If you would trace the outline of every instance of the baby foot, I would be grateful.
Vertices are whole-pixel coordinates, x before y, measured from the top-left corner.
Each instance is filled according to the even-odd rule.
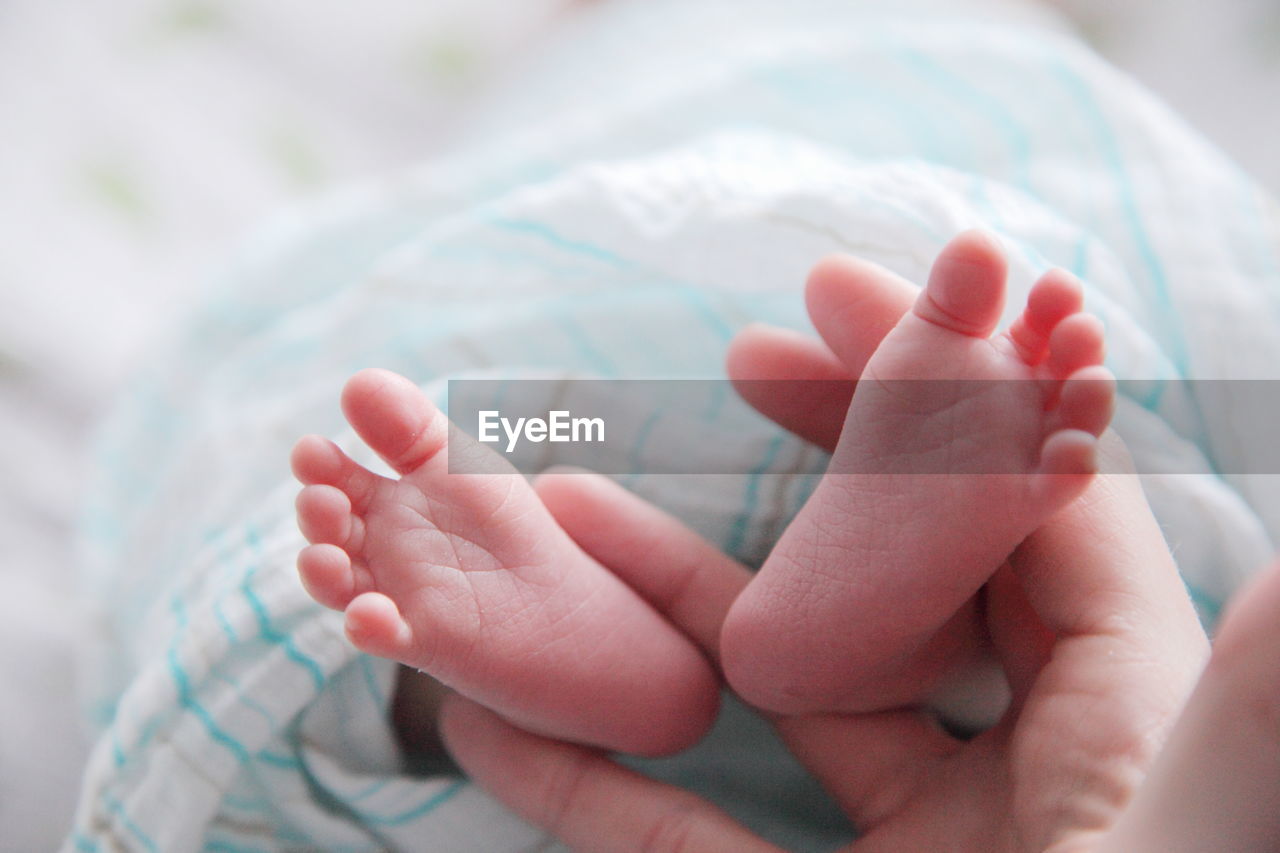
[[[581,550],[553,520],[529,484],[517,473],[459,473],[448,470],[447,435],[458,453],[459,434],[449,435],[448,421],[410,381],[388,371],[366,370],[349,380],[342,397],[344,413],[362,439],[400,475],[399,479],[384,478],[355,463],[331,442],[313,435],[300,440],[291,460],[303,487],[297,502],[299,527],[312,544],[300,553],[298,563],[304,586],[321,605],[344,611],[347,635],[360,650],[426,671],[440,681],[531,731],[622,751],[656,755],[682,749],[702,735],[715,716],[719,687],[711,667],[691,643],[618,579]],[[471,442],[464,451],[493,455],[493,471],[506,462]]]
[[[860,379],[827,475],[729,614],[722,637],[725,671],[733,687],[751,702],[774,711],[867,710],[895,700],[870,691],[932,640],[1028,534],[1085,488],[1094,470],[1095,441],[1109,422],[1115,386],[1102,364],[1101,323],[1083,312],[1079,284],[1060,270],[1048,273],[1032,288],[1025,310],[1007,331],[992,336],[1005,295],[1005,259],[990,239],[971,232],[956,239],[939,256],[925,290],[873,354]]]

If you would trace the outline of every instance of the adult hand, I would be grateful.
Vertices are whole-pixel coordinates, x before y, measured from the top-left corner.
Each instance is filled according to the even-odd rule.
[[[1280,733],[1275,714],[1280,655],[1280,574],[1268,574],[1226,618],[1218,650],[1175,730],[1174,726],[1208,649],[1135,476],[1101,475],[1083,498],[1027,540],[988,585],[983,613],[990,640],[1012,690],[1012,702],[997,726],[969,741],[953,740],[914,707],[857,715],[819,715],[774,719],[782,738],[863,831],[855,850],[1269,850],[1280,805]],[[623,769],[596,751],[527,734],[461,697],[450,697],[441,720],[446,741],[462,767],[509,806],[576,848],[587,850],[763,850],[772,848],[699,798]],[[664,514],[601,477],[554,475],[542,478],[537,487],[565,530],[716,658],[719,623],[749,576],[746,570]],[[826,345],[760,326],[741,335],[729,359],[734,378],[819,378],[852,380],[879,338],[910,303],[913,289],[880,269],[842,258],[817,267],[808,290],[811,312]],[[835,441],[848,399],[822,383],[820,399],[784,401],[767,396],[750,402],[800,434],[828,447]]]

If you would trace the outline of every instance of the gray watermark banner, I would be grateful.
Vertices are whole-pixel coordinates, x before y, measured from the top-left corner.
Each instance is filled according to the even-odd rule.
[[[1026,474],[1035,468],[1044,435],[1078,421],[1064,421],[1063,409],[1087,412],[1083,420],[1106,420],[1100,406],[1114,387],[1116,406],[1110,423],[1132,453],[1131,462],[1111,453],[1099,456],[1101,473],[1192,474],[1280,474],[1280,380],[1128,380],[1055,386],[1032,381],[941,380],[863,381],[854,407],[855,383],[811,380],[729,380],[469,379],[448,381],[449,471],[456,473],[537,473],[551,466],[572,466],[612,475],[649,474],[752,475],[824,471],[830,474]],[[791,430],[830,443],[841,435],[841,450],[829,459],[761,414],[752,405],[769,411]]]

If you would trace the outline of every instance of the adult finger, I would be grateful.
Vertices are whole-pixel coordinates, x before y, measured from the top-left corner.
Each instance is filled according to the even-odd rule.
[[[1106,432],[1100,444],[1100,469],[1115,472],[1097,475],[1084,494],[1026,539],[1010,561],[1031,606],[1047,628],[1059,638],[1088,637],[1121,646],[1112,651],[1126,651],[1125,660],[1139,655],[1167,670],[1164,675],[1193,680],[1208,653],[1207,639],[1134,470],[1126,448],[1114,432]],[[1175,707],[1180,707],[1186,693],[1179,690]]]
[[[806,304],[822,342],[789,330],[758,324],[746,327],[732,342],[727,356],[727,372],[744,399],[759,411],[787,429],[829,451],[838,441],[857,377],[885,335],[910,308],[920,289],[883,267],[848,256],[831,256],[816,264],[806,284]]]
[[[695,642],[718,663],[720,627],[730,606],[752,576],[749,571],[670,515],[606,478],[592,473],[553,469],[535,479],[535,489],[560,526],[589,554],[615,574]]]
[[[535,480],[535,487],[557,520],[586,551],[617,574],[716,659],[723,617],[751,574],[672,517],[605,478],[593,474],[548,472]],[[828,715],[771,718],[783,740],[855,820],[874,822],[904,798],[938,760],[953,751],[957,744],[921,712],[903,711],[847,717]]]
[[[1018,671],[1017,660],[1026,658],[1000,631],[992,630],[993,643],[1010,674],[1021,756],[1027,767],[1021,792],[1029,823],[1043,830],[1042,844],[1081,824],[1108,826],[1120,814],[1166,740],[1207,655],[1207,641],[1135,474],[1098,475],[1085,493],[1024,541],[1009,561],[1029,607],[1052,638],[1052,652],[1032,679]],[[1127,455],[1115,435],[1107,433],[1101,445],[1105,471],[1125,471]]]
[[[753,323],[739,332],[731,342],[726,358],[726,371],[739,395],[759,412],[805,440],[830,451],[838,441],[855,386],[855,378],[821,341],[792,330]]]
[[[715,807],[690,792],[650,779],[620,766],[598,751],[533,735],[516,728],[488,710],[456,694],[446,698],[441,710],[441,731],[451,755],[471,778],[529,822],[544,829],[575,850],[607,852],[640,851],[647,853],[775,853],[779,849],[759,839]]]
[[[923,710],[905,709],[856,715],[826,714],[775,718],[774,725],[789,750],[812,773],[857,826],[870,828],[897,811],[935,773],[943,761],[963,745],[947,734]]]
[[[1280,673],[1280,571],[1273,567],[1240,593],[1229,608],[1216,639],[1213,654],[1165,748],[1133,802],[1100,849],[1106,851],[1154,850],[1169,851],[1256,851],[1280,849]]]
[[[821,260],[812,270],[807,280],[805,298],[810,318],[822,339],[851,375],[858,376],[882,340],[912,306],[919,292],[918,287],[885,268],[871,262],[845,255],[835,255]]]

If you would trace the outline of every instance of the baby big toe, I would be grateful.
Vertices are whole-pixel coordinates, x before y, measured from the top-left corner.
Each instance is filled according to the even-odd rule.
[[[931,271],[927,286],[915,303],[914,310],[917,315],[934,324],[958,333],[975,337],[988,337],[998,322],[1004,301],[1007,270],[1003,252],[993,238],[979,231],[969,231],[958,236],[941,251]]]
[[[342,393],[342,407],[345,415],[362,439],[399,474],[408,474],[421,466],[445,446],[448,424],[442,413],[432,405],[419,388],[403,376],[382,369],[365,369],[349,379]]]

